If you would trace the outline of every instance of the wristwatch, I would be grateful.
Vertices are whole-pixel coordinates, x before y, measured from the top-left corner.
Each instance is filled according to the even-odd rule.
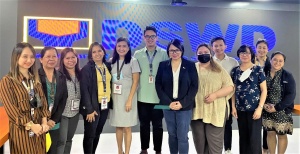
[[[30,122],[26,124],[25,129],[26,130],[30,130],[32,125],[34,124],[31,120]]]

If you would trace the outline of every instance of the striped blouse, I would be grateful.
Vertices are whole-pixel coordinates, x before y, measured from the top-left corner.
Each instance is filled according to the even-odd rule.
[[[30,113],[31,108],[29,102],[29,96],[28,92],[22,83],[24,78],[21,74],[17,80],[8,75],[5,75],[0,82],[0,100],[3,104],[9,118],[9,129],[10,135],[9,133],[10,152],[13,154],[45,154],[45,134],[38,137],[34,135],[33,137],[29,137],[29,131],[25,130],[24,125],[32,120],[35,123],[41,124],[43,116],[49,118],[50,114],[48,110],[46,99],[43,93],[42,89],[42,85],[39,83],[34,85],[34,91],[39,94],[42,103],[42,107],[34,109],[34,115],[32,119],[31,115],[31,111]]]

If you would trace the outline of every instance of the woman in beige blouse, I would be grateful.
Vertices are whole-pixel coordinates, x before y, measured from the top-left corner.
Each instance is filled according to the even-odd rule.
[[[198,92],[195,99],[196,103],[196,106],[193,111],[193,115],[191,123],[192,132],[195,146],[197,153],[222,153],[224,133],[225,120],[229,113],[229,106],[228,101],[231,97],[233,93],[234,87],[232,80],[228,73],[218,64],[212,59],[211,50],[207,44],[200,44],[197,49],[198,61],[196,65],[198,76],[200,82],[198,88]]]

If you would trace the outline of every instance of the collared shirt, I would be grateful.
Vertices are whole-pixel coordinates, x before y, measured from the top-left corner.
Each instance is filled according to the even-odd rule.
[[[237,60],[233,58],[228,56],[225,54],[225,56],[223,60],[219,60],[216,56],[215,54],[213,57],[213,59],[217,62],[225,69],[228,74],[230,74],[231,70],[235,67],[240,65],[239,64]]]
[[[159,103],[159,99],[156,92],[155,85],[155,80],[153,83],[149,83],[149,76],[150,74],[149,61],[146,53],[147,49],[146,47],[135,52],[134,57],[138,60],[140,67],[141,71],[139,83],[138,92],[138,101],[142,102],[151,103]],[[160,61],[164,61],[169,59],[167,54],[166,51],[159,47],[155,47],[157,52],[154,58],[152,63],[153,67],[153,73],[152,73],[154,80],[157,73],[158,68]],[[148,52],[150,57],[152,57],[154,53],[155,52]]]

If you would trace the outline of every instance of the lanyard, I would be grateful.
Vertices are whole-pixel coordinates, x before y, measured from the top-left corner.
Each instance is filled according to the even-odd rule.
[[[31,106],[31,113],[30,111],[32,119],[34,119],[34,108],[32,106],[30,101],[34,98],[34,94],[33,81],[32,80],[28,81],[30,82],[30,85],[27,86],[24,80],[22,82],[23,85],[26,89],[29,95],[30,102],[29,100],[29,102]]]
[[[117,62],[117,80],[120,80],[120,74],[124,64],[125,60],[123,60],[120,70],[119,67],[119,59]]]
[[[50,94],[50,98],[52,101],[53,104],[54,102],[54,95],[55,97],[54,91],[54,87],[56,82],[55,75],[56,74],[53,74],[52,81],[52,83],[50,83],[51,87]]]
[[[152,57],[150,59],[150,56],[147,50],[146,52],[149,63],[150,72],[150,76],[152,76],[153,70],[153,65],[152,64],[155,56],[157,52],[157,51],[156,49]]]
[[[101,70],[96,64],[95,66],[96,68],[100,73],[102,77],[103,86],[104,88],[104,92],[106,92],[106,74],[105,67],[103,67],[103,73]]]
[[[71,77],[71,81],[74,85],[75,92],[75,96],[76,98],[77,93],[76,80],[77,82],[76,74],[73,82],[72,78]]]

